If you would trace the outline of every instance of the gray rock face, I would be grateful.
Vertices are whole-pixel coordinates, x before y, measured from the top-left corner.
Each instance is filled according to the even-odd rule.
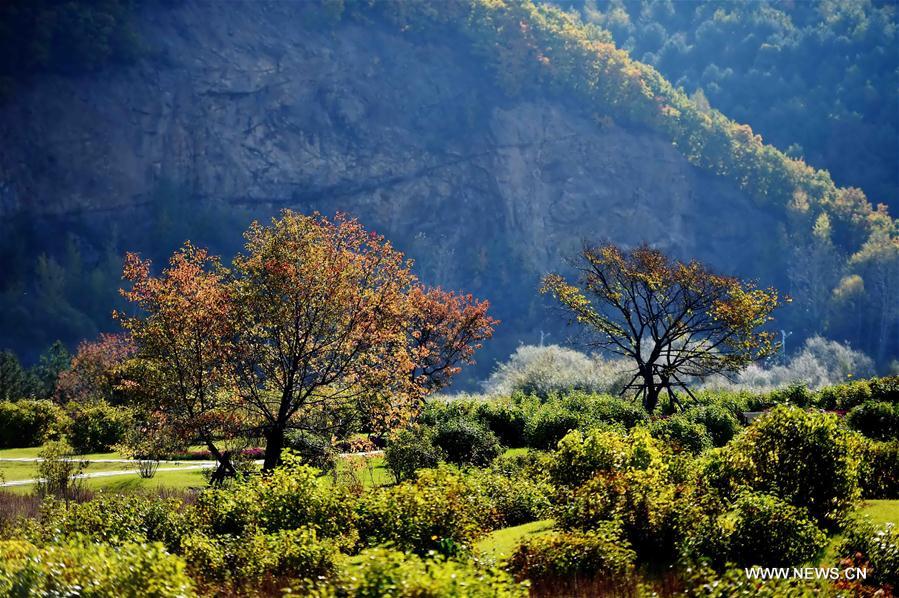
[[[305,27],[300,2],[187,2],[179,7],[143,13],[140,28],[151,55],[136,65],[81,78],[42,77],[0,110],[0,219],[23,213],[31,219],[63,219],[70,230],[92,229],[116,220],[124,242],[147,234],[142,216],[161,184],[175,185],[192,201],[223,213],[240,209],[263,216],[283,207],[324,212],[347,211],[391,239],[417,261],[417,269],[426,282],[468,290],[493,301],[503,323],[485,366],[522,342],[534,342],[540,329],[553,329],[535,291],[541,273],[562,267],[562,256],[576,251],[583,239],[610,239],[627,245],[647,241],[678,254],[707,260],[729,272],[754,275],[778,223],[726,183],[697,171],[665,140],[649,132],[600,123],[561,97],[505,97],[459,39],[424,39],[374,23],[344,23],[332,29]]]

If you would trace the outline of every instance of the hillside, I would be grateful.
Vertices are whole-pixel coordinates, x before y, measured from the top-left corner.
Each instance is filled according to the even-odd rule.
[[[136,63],[76,76],[44,74],[23,85],[0,108],[0,219],[8,224],[1,252],[12,268],[2,275],[0,343],[32,355],[57,336],[70,343],[112,326],[106,316],[114,304],[119,254],[136,249],[159,260],[185,237],[231,253],[250,218],[267,218],[281,208],[349,212],[390,239],[416,261],[416,270],[426,282],[464,289],[491,301],[502,324],[480,363],[480,374],[522,342],[535,342],[543,331],[559,336],[535,291],[540,274],[555,268],[586,239],[607,239],[633,245],[642,241],[799,294],[812,306],[853,273],[866,274],[864,258],[845,270],[841,265],[873,234],[895,248],[894,220],[873,210],[864,198],[837,189],[826,174],[789,161],[713,112],[699,112],[651,70],[618,56],[599,33],[594,41],[564,17],[527,7],[493,11],[473,2],[479,20],[466,20],[465,3],[451,4],[436,16],[401,4],[351,5],[337,18],[322,9],[287,3],[222,3],[193,1],[170,6],[145,5],[135,14],[135,28],[146,48]],[[897,351],[895,341],[882,340],[899,318],[879,307],[892,286],[879,293],[869,283],[865,296],[849,295],[861,317],[846,323],[830,306],[784,310],[782,324],[805,335],[826,326],[884,360]],[[582,60],[586,50],[599,52],[611,76],[624,71],[623,96],[610,96],[607,76],[598,87],[569,90],[567,80],[590,65]],[[815,263],[796,271],[794,248],[804,254],[823,213],[833,231]],[[510,18],[522,24],[519,38],[503,39],[489,26]],[[559,22],[579,45],[545,48]],[[819,296],[804,292],[809,272],[824,262],[838,265],[814,280]],[[720,150],[682,124],[688,116],[723,144]]]

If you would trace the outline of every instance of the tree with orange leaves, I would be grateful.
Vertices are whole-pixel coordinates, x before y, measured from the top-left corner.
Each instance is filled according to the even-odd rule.
[[[151,275],[151,264],[132,253],[126,255],[123,277],[131,283],[131,290],[122,290],[123,296],[141,309],[137,315],[114,314],[130,334],[136,348],[135,358],[130,361],[130,377],[139,381],[138,393],[142,398],[148,421],[163,418],[167,425],[165,431],[185,443],[200,440],[219,463],[214,481],[236,473],[230,456],[245,437],[246,424],[245,412],[234,390],[232,379],[232,364],[235,309],[228,281],[229,275],[217,258],[188,242],[170,258],[168,266],[159,276]]]
[[[254,222],[246,234],[246,253],[235,258],[233,293],[238,308],[235,371],[240,396],[259,422],[259,429],[266,442],[265,469],[278,465],[287,429],[298,429],[326,435],[341,426],[340,415],[349,411],[366,417],[369,428],[382,432],[408,421],[426,394],[445,385],[492,330],[493,321],[486,315],[487,304],[457,294],[424,290],[410,271],[411,264],[385,238],[365,230],[357,221],[339,215],[332,221],[320,215],[306,216],[286,210],[267,227]]]
[[[122,377],[121,367],[134,352],[134,344],[127,334],[104,334],[94,341],[85,341],[80,344],[76,354],[72,359],[70,368],[62,372],[58,376],[54,398],[59,403],[75,402],[80,403],[88,403],[98,401],[105,401],[111,404],[122,403],[122,385],[127,383]]]
[[[695,399],[687,384],[690,378],[735,373],[753,361],[773,354],[777,348],[772,333],[760,329],[771,320],[770,314],[779,302],[775,289],[759,289],[739,279],[715,274],[697,260],[686,263],[672,260],[659,251],[644,245],[628,252],[610,244],[584,247],[576,260],[579,277],[576,284],[569,283],[559,274],[544,277],[541,291],[553,295],[571,315],[572,320],[585,326],[590,336],[588,343],[591,347],[625,356],[635,363],[634,374],[625,390],[635,390],[649,414],[656,408],[662,391],[666,391],[673,403],[680,404],[674,388],[679,387]]]

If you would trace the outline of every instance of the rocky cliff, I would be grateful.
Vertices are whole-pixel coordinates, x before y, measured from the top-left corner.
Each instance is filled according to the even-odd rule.
[[[283,207],[328,213],[347,211],[389,238],[416,260],[418,273],[429,283],[468,290],[492,301],[503,323],[480,372],[521,342],[535,342],[541,330],[556,329],[535,290],[541,273],[562,267],[562,257],[576,249],[583,239],[609,239],[631,245],[645,240],[678,254],[708,260],[724,271],[761,277],[761,283],[773,282],[780,269],[766,253],[779,222],[725,182],[696,170],[661,137],[646,131],[623,129],[607,118],[599,122],[562,97],[508,97],[494,86],[476,59],[451,38],[431,39],[371,22],[311,27],[300,2],[188,2],[169,8],[140,12],[139,30],[148,52],[137,64],[80,78],[42,77],[0,108],[0,219],[29,223],[49,247],[60,232],[76,235],[87,256],[104,244],[104,231],[117,229],[122,249],[152,247],[157,229],[149,225],[160,187],[177,189],[184,213],[203,213],[237,242],[249,216],[264,217]]]

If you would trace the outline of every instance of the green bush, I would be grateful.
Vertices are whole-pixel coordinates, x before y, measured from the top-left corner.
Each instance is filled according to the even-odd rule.
[[[16,402],[4,401],[0,402],[0,448],[17,448],[39,446],[59,433],[64,423],[64,415],[58,407],[48,400],[21,400]]]
[[[622,576],[631,573],[636,556],[617,523],[608,523],[586,532],[558,532],[534,538],[520,544],[509,560],[508,567],[519,579],[529,579],[537,582],[549,578],[560,578],[582,575]]]
[[[867,380],[857,380],[849,383],[822,388],[815,395],[815,405],[821,408],[832,410],[849,410],[856,406],[872,400],[886,400],[874,397],[871,383]]]
[[[194,525],[180,500],[157,498],[139,495],[99,494],[89,501],[67,504],[54,500],[45,500],[41,509],[39,539],[43,542],[57,541],[61,538],[78,537],[88,538],[93,541],[116,546],[128,542],[162,542],[170,551],[178,552],[181,537]]]
[[[291,449],[301,458],[303,462],[317,469],[324,471],[333,471],[337,464],[338,452],[328,438],[305,431],[297,430],[288,434],[286,438],[286,446]]]
[[[555,401],[550,401],[539,406],[527,422],[526,433],[527,446],[540,449],[553,449],[562,438],[571,431],[579,429],[583,420],[583,415],[567,409]]]
[[[473,497],[485,511],[489,511],[493,514],[491,527],[496,528],[513,526],[538,520],[548,515],[551,506],[550,499],[554,488],[547,482],[518,472],[510,474],[500,473],[494,470],[483,470],[473,469],[465,473],[465,483],[471,490]]]
[[[547,467],[552,483],[562,487],[574,487],[582,484],[589,480],[598,472],[605,472],[653,468],[663,474],[666,468],[659,442],[651,437],[646,428],[636,428],[627,434],[617,431],[597,428],[583,434],[578,431],[572,432],[559,441],[557,450],[551,456]]]
[[[434,445],[442,450],[447,460],[452,463],[459,465],[468,465],[485,466],[502,452],[502,448],[495,434],[472,419],[466,418],[456,418],[437,423],[433,438]]]
[[[480,403],[476,409],[476,415],[479,421],[495,434],[500,442],[505,446],[516,448],[524,446],[526,441],[525,434],[527,423],[527,414],[525,409],[520,405],[507,400],[494,400]]]
[[[652,436],[666,443],[676,452],[685,451],[694,454],[699,454],[712,446],[712,440],[706,429],[702,424],[692,421],[681,415],[675,415],[669,417],[654,420],[649,426]]]
[[[340,551],[332,542],[319,539],[314,529],[305,527],[267,534],[257,529],[248,530],[240,536],[227,535],[209,536],[198,531],[185,537],[182,543],[182,551],[189,568],[194,575],[207,581],[224,581],[239,584],[244,584],[267,575],[284,576],[309,579],[330,574]]]
[[[869,574],[866,583],[872,585],[888,585],[894,588],[899,588],[899,529],[892,522],[878,526],[867,520],[853,521],[844,532],[844,537],[836,552],[843,559],[845,564],[852,566],[867,567]]]
[[[757,598],[844,598],[849,594],[837,591],[836,587],[826,580],[800,578],[759,580],[747,577],[745,568],[735,568],[719,573],[708,567],[687,569],[688,574],[680,595],[690,598],[731,598],[736,596]]]
[[[758,565],[776,567],[796,565],[812,561],[826,548],[827,536],[809,519],[805,510],[788,504],[772,495],[750,492],[745,492],[740,495],[729,512],[719,518],[719,525],[716,532],[723,541],[727,552],[707,555],[719,559],[719,563],[730,562],[740,566]]]
[[[413,478],[419,469],[436,467],[444,457],[443,451],[434,445],[433,438],[433,428],[426,426],[419,426],[413,429],[404,429],[395,434],[390,438],[384,453],[385,464],[398,482]]]
[[[899,438],[899,403],[893,404],[883,401],[877,402],[869,401],[853,408],[846,416],[846,422],[851,428],[872,439],[885,441]]]
[[[610,521],[619,521],[625,536],[641,558],[651,562],[666,562],[673,558],[682,535],[677,531],[677,512],[675,508],[678,497],[677,488],[666,480],[657,468],[602,472],[575,490],[570,500],[556,508],[556,520],[562,528],[587,530],[598,528]]]
[[[338,488],[329,487],[318,476],[318,471],[304,464],[299,456],[288,450],[282,455],[283,465],[268,473],[239,480],[224,488],[207,489],[198,495],[196,505],[200,523],[214,534],[241,535],[247,528],[258,527],[268,533],[304,527],[315,528],[321,537],[334,538],[353,535],[354,502]]]
[[[620,424],[629,429],[647,420],[647,415],[644,409],[636,402],[608,396],[599,395],[594,397],[589,406],[589,413],[592,420],[596,422],[614,424]],[[568,396],[565,404],[570,404],[577,396]]]
[[[100,402],[88,405],[77,405],[68,412],[69,418],[65,429],[68,440],[78,454],[109,452],[121,441],[132,421],[131,413],[124,409],[114,407],[104,402]]]
[[[740,431],[741,425],[731,410],[721,404],[711,404],[691,408],[683,414],[689,420],[704,426],[714,446],[719,447],[724,446]]]
[[[867,382],[871,390],[871,399],[877,401],[883,401],[893,403],[899,403],[899,375],[895,375],[877,378],[870,378]]]
[[[874,499],[899,499],[899,441],[885,442],[868,441],[862,441],[859,461],[860,467],[860,482],[863,498]]]
[[[347,561],[334,579],[310,586],[305,584],[291,592],[314,598],[380,598],[388,596],[392,598],[525,598],[528,594],[527,586],[515,582],[507,572],[495,567],[487,567],[469,559],[463,562],[438,558],[421,558],[413,554],[408,554],[385,548],[372,548],[364,551],[351,562]]]
[[[166,552],[160,544],[123,543],[114,547],[106,544],[93,544],[79,541],[39,548],[29,543],[20,541],[0,541],[0,596],[84,596],[118,598],[125,597],[182,597],[195,595],[190,578],[186,574],[183,560]]]
[[[472,492],[459,472],[445,466],[437,469],[419,471],[416,479],[393,486],[375,489],[358,502],[358,523],[360,536],[369,546],[391,543],[401,550],[425,554],[434,549],[448,555],[464,552],[489,525],[492,515],[472,498]]]
[[[779,406],[759,418],[725,447],[712,452],[705,465],[704,477],[710,485],[729,497],[744,487],[775,495],[795,506],[806,508],[814,520],[827,529],[835,526],[860,495],[858,479],[859,473],[854,440],[851,433],[842,428],[837,416],[788,406]]]

